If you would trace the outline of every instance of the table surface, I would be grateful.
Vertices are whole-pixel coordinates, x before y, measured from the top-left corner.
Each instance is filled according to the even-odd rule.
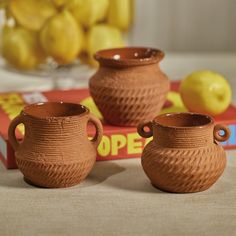
[[[32,187],[24,182],[21,173],[17,170],[6,170],[0,163],[0,234],[5,236],[12,235],[30,235],[35,236],[40,235],[69,235],[150,235],[182,235],[199,235],[213,236],[222,235],[230,236],[236,235],[236,151],[227,151],[227,167],[223,175],[215,185],[207,191],[191,194],[173,194],[162,192],[151,186],[142,169],[139,158],[113,161],[97,162],[87,179],[79,185],[71,188],[63,189],[46,189]],[[234,81],[236,55],[229,54],[219,55],[201,55],[190,54],[186,55],[167,55],[167,59],[163,67],[174,79],[185,75],[195,69],[205,68],[216,69],[226,75],[235,91],[236,85]],[[35,89],[39,90],[50,89],[53,85],[34,78],[16,75],[1,70],[0,91]]]

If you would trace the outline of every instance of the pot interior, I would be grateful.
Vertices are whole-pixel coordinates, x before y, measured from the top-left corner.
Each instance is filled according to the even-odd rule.
[[[170,114],[165,114],[158,116],[154,119],[154,122],[158,124],[158,125],[172,127],[188,127],[205,126],[210,124],[214,122],[213,121],[212,118],[206,115],[191,113],[168,113]]]
[[[23,112],[28,115],[39,118],[56,117],[60,117],[77,116],[81,115],[84,113],[88,112],[87,108],[79,104],[70,103],[58,102],[48,102],[44,103],[40,103],[34,104],[29,105],[24,108]]]

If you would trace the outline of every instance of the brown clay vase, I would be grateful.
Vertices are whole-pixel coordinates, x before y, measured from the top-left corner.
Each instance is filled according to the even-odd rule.
[[[162,190],[170,192],[185,193],[202,191],[207,189],[214,184],[224,171],[226,164],[226,156],[225,152],[218,142],[226,141],[230,135],[230,131],[226,126],[218,124],[215,125],[211,117],[204,115],[192,113],[173,113],[171,114],[165,114],[158,116],[151,122],[143,123],[138,126],[138,133],[145,138],[153,136],[153,141],[147,144],[143,151],[141,162],[144,170],[153,185]],[[220,132],[224,132],[223,136]]]
[[[102,125],[100,121],[90,113],[86,107],[78,104],[58,102],[49,102],[47,103],[42,103],[27,105],[23,110],[11,123],[9,129],[9,140],[15,151],[16,162],[26,181],[37,186],[57,188],[60,187],[67,187],[75,185],[81,182],[88,174],[91,170],[96,160],[96,149],[102,137]],[[19,123],[23,123],[25,127],[25,135],[22,142],[18,142],[15,136],[15,129]],[[87,123],[90,122],[96,127],[96,136],[90,141],[87,136]]]
[[[159,69],[159,62],[164,58],[164,53],[158,49],[144,48],[137,48],[127,47],[125,48],[120,48],[103,50],[99,51],[95,54],[95,58],[99,63],[100,66],[98,70],[91,78],[89,83],[90,91],[92,97],[103,116],[106,122],[118,126],[137,126],[140,122],[153,119],[159,112],[164,104],[169,87],[169,81],[166,75]]]

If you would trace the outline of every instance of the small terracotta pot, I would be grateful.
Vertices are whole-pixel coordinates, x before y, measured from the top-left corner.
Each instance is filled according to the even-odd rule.
[[[89,84],[91,95],[102,114],[106,122],[119,126],[137,126],[140,122],[153,119],[160,111],[165,101],[167,93],[169,90],[169,81],[166,75],[159,69],[159,62],[164,58],[164,53],[158,49],[144,48],[136,48],[129,47],[125,48],[120,48],[98,51],[95,55],[95,59],[99,62],[100,66],[98,70],[91,78]]]
[[[185,193],[202,191],[207,189],[214,184],[224,171],[226,164],[226,155],[224,149],[216,141],[226,141],[230,135],[230,130],[225,126],[219,124],[215,125],[211,117],[204,115],[192,113],[173,113],[158,116],[151,122],[143,123],[138,126],[138,133],[143,137],[149,137],[153,136],[153,140],[144,148],[142,156],[142,165],[145,172],[153,185],[158,188],[170,192],[176,192]],[[220,135],[219,131],[224,132],[223,136]]]
[[[81,182],[88,174],[91,170],[96,160],[96,149],[102,137],[102,125],[100,121],[90,113],[86,107],[78,104],[58,102],[49,102],[47,103],[40,103],[26,106],[21,113],[11,122],[8,133],[10,142],[15,150],[16,162],[26,181],[38,186],[55,188],[60,187],[67,187],[75,185]],[[22,142],[18,142],[15,136],[15,129],[19,123],[23,123],[25,127],[25,135]],[[93,123],[96,128],[96,136],[90,141],[88,140],[87,133],[87,122]]]

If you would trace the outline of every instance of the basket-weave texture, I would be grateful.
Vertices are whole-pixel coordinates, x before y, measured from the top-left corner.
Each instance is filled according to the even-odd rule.
[[[145,148],[142,155],[142,165],[145,172],[151,181],[153,185],[163,190],[171,192],[178,192],[182,193],[187,192],[196,192],[205,190],[214,184],[224,171],[226,164],[226,155],[222,147],[213,143],[209,146],[194,148],[161,148],[157,148],[155,143],[152,140]]]
[[[67,164],[45,163],[40,163],[28,160],[24,160],[17,158],[17,165],[24,175],[25,179],[34,184],[38,186],[47,187],[54,187],[52,188],[61,187],[67,187],[75,185],[79,183],[84,179],[85,179],[88,174],[91,170],[95,160],[90,159],[83,161],[75,163]]]
[[[165,74],[161,72],[161,71],[156,64],[152,65],[148,65],[144,66],[118,69],[116,68],[101,67],[97,72],[90,80],[90,92],[97,106],[101,112],[104,118],[108,123],[119,126],[137,126],[140,122],[153,119],[159,113],[165,101],[167,93],[169,90],[169,82]]]

